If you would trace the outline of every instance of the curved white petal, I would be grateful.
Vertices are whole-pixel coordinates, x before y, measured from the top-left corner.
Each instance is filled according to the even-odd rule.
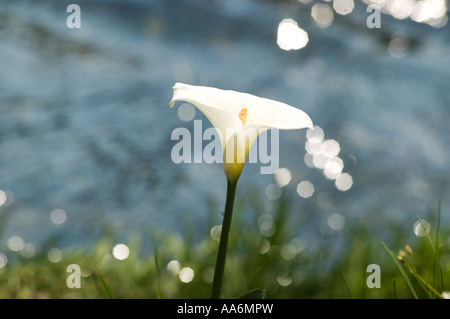
[[[250,126],[283,129],[291,129],[312,128],[313,124],[309,116],[301,110],[284,103],[269,99],[259,97],[246,93],[239,92],[231,90],[223,90],[210,87],[189,85],[177,82],[173,88],[173,97],[170,103],[172,107],[174,102],[181,100],[191,103],[201,110],[205,114],[215,127],[224,126],[229,128],[242,126],[242,122],[239,118],[239,114],[244,107],[247,108],[247,120],[246,125]],[[213,114],[207,114],[215,111],[213,110],[222,110],[229,114],[219,120],[214,119]],[[218,126],[213,123],[217,122]]]
[[[176,101],[184,101],[193,104],[205,115],[216,129],[220,138],[224,157],[224,168],[228,178],[238,179],[249,150],[259,134],[264,131],[271,128],[284,129],[291,129],[312,128],[313,124],[309,116],[301,110],[281,102],[255,96],[247,93],[202,86],[196,86],[180,83],[176,83],[173,88],[173,97],[170,103],[171,108]]]

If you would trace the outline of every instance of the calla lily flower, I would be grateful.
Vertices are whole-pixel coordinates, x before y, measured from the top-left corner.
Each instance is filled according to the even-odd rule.
[[[207,117],[216,130],[220,139],[223,153],[223,165],[227,180],[227,194],[218,252],[212,288],[211,298],[220,298],[222,281],[224,270],[235,195],[237,183],[250,148],[260,133],[273,128],[280,129],[291,129],[312,128],[313,124],[309,116],[301,110],[280,102],[255,96],[250,94],[233,91],[201,86],[194,86],[177,82],[173,88],[173,96],[169,106],[172,107],[176,101],[183,101],[193,104]]]
[[[250,149],[257,136],[264,131],[274,128],[279,129],[293,129],[312,128],[313,124],[310,118],[304,111],[281,102],[255,96],[247,93],[202,86],[196,86],[180,83],[176,83],[173,88],[173,97],[170,103],[171,108],[176,101],[184,101],[192,104],[198,108],[208,119],[215,128],[220,139],[224,158],[223,165],[225,173],[229,181],[234,182],[238,180]]]

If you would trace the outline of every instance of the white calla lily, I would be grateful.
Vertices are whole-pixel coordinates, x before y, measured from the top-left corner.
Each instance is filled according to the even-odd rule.
[[[269,129],[291,129],[312,128],[313,124],[309,116],[303,111],[283,103],[245,93],[202,86],[194,86],[177,82],[173,88],[173,97],[170,103],[171,108],[176,101],[184,101],[192,104],[202,111],[215,128],[220,139],[223,153],[223,164],[225,173],[227,177],[227,193],[216,264],[214,274],[211,297],[215,299],[220,297],[226,257],[227,248],[237,183],[250,148],[260,133]]]
[[[274,128],[279,129],[291,129],[312,128],[313,124],[309,116],[303,111],[281,102],[255,96],[247,93],[202,86],[196,86],[180,83],[176,83],[173,88],[173,97],[170,103],[171,108],[176,101],[183,101],[193,104],[205,115],[216,129],[221,142],[224,160],[223,164],[225,173],[229,181],[237,182],[249,151],[253,143],[259,134],[266,130]]]

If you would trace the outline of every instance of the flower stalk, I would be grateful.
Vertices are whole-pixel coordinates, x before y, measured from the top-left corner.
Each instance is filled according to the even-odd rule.
[[[230,230],[235,197],[236,189],[237,185],[237,181],[231,181],[227,178],[227,191],[225,208],[221,231],[219,246],[216,263],[214,274],[211,297],[213,299],[219,299],[221,294],[221,288],[225,265],[228,242],[229,234]]]

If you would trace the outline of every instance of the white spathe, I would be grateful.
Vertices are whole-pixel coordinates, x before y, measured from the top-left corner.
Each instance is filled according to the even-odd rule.
[[[173,88],[173,97],[170,103],[171,108],[176,101],[183,101],[193,104],[206,116],[217,131],[222,147],[224,159],[223,164],[226,176],[231,182],[237,182],[241,172],[250,148],[259,134],[266,130],[274,128],[279,129],[293,129],[312,128],[313,124],[309,116],[303,111],[281,102],[259,97],[246,93],[229,90],[223,90],[211,87],[196,86],[180,83],[176,83]]]

